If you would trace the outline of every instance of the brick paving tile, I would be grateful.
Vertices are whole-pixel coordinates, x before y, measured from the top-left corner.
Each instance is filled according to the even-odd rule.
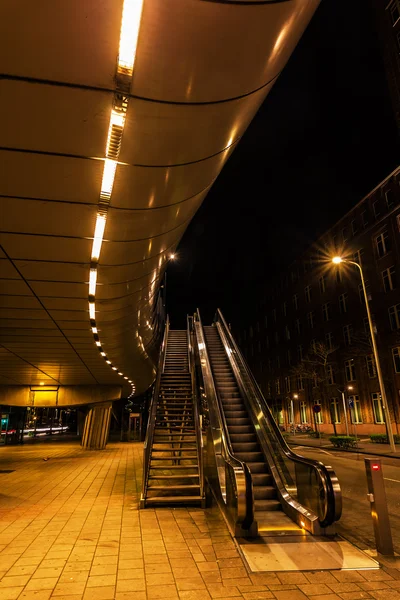
[[[261,600],[265,599],[286,600],[355,600],[359,598],[394,600],[400,597],[400,570],[389,567],[378,571],[322,571],[279,573],[249,573],[218,509],[180,508],[138,509],[141,482],[142,444],[110,444],[105,452],[83,452],[77,444],[49,442],[46,446],[46,454],[63,459],[41,464],[43,449],[38,445],[27,448],[5,448],[1,450],[5,463],[17,467],[3,493],[7,498],[7,509],[0,512],[0,600],[65,600],[203,600],[224,599]],[[24,487],[17,484],[24,480]]]

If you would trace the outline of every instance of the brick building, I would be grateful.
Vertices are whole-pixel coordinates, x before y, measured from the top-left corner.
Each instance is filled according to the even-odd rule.
[[[304,255],[287,269],[275,286],[263,290],[251,322],[243,323],[235,332],[247,359],[279,423],[287,429],[292,421],[292,402],[295,424],[310,424],[314,429],[317,421],[321,431],[345,433],[344,404],[345,404],[351,434],[356,424],[358,434],[384,433],[386,429],[370,338],[366,311],[360,276],[356,267],[344,264],[335,267],[329,259],[337,254],[362,264],[373,319],[394,434],[400,432],[400,167],[394,171],[308,249]],[[321,412],[315,416],[312,406],[321,404]]]

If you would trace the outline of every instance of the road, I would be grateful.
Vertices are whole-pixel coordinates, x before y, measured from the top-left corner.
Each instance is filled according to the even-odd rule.
[[[370,504],[366,496],[367,492],[364,458],[374,458],[361,454],[352,454],[344,452],[330,452],[329,450],[296,446],[292,446],[292,449],[306,457],[317,459],[334,469],[341,485],[343,501],[343,509],[342,516],[337,526],[338,533],[363,549],[376,548],[370,511]],[[400,460],[381,457],[385,484],[386,494],[388,502],[393,541],[396,552],[400,552]]]

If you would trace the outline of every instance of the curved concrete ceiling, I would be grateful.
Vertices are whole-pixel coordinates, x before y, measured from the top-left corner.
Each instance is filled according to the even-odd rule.
[[[225,1],[213,0],[144,0],[132,73],[120,68],[119,49],[124,0],[71,0],[67,2],[8,0],[0,5],[0,203],[0,385],[30,385],[39,383],[66,385],[135,383],[137,393],[145,390],[154,378],[154,366],[146,350],[151,342],[154,299],[168,259],[223,166],[280,73],[317,6],[318,0]],[[109,134],[111,112],[123,108],[123,130],[111,162],[116,164],[114,183],[106,204],[102,203],[105,165],[110,157]],[[103,209],[106,219],[100,258],[93,263],[95,228]],[[90,269],[96,269],[95,319],[90,320],[88,301]],[[125,5],[134,9],[139,0],[125,0]],[[125,385],[123,392],[129,394],[132,387]]]

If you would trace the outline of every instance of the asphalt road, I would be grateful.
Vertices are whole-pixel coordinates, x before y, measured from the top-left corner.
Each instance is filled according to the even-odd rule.
[[[292,446],[295,451],[304,456],[317,459],[334,469],[341,485],[343,501],[343,509],[342,516],[337,525],[337,532],[363,549],[375,548],[375,543],[369,502],[367,498],[367,488],[364,459],[374,457],[361,454],[352,454],[344,452],[330,452],[330,450]],[[388,504],[392,535],[395,551],[400,553],[400,460],[381,457],[382,467]]]

